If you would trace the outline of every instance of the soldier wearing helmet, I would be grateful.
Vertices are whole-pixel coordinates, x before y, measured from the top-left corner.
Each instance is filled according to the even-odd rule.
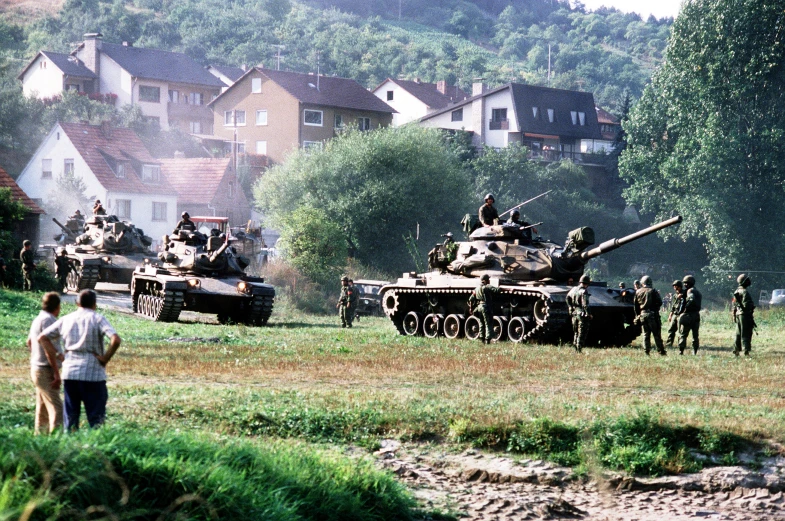
[[[510,218],[505,223],[518,226],[522,228],[528,227],[530,228],[521,229],[521,235],[523,239],[529,243],[532,241],[532,232],[538,233],[537,227],[530,227],[530,223],[521,218],[520,210],[516,209],[511,212]]]
[[[751,278],[745,274],[740,274],[737,279],[738,287],[733,295],[733,319],[736,325],[736,334],[734,350],[734,355],[738,357],[743,348],[744,356],[749,356],[751,351],[751,342],[753,330],[756,326],[753,316],[755,307],[753,300],[747,288],[751,285]]]
[[[58,281],[59,289],[61,293],[67,292],[67,278],[71,268],[70,261],[67,256],[66,248],[59,248],[57,256],[55,258],[55,274]]]
[[[579,280],[579,285],[572,288],[567,295],[566,299],[570,315],[571,315],[574,335],[574,346],[576,351],[580,353],[585,345],[590,323],[592,316],[589,309],[589,303],[590,295],[588,288],[591,281],[590,277],[584,273]]]
[[[179,234],[180,231],[189,231],[193,232],[197,229],[195,224],[190,218],[189,213],[184,211],[181,215],[181,220],[177,224],[172,233],[173,234]]]
[[[668,322],[669,322],[668,335],[665,344],[667,348],[672,348],[678,328],[678,318],[683,311],[685,294],[684,296],[683,282],[680,280],[675,280],[672,284],[674,292],[669,309]]]
[[[30,240],[23,240],[23,248],[20,252],[19,259],[21,262],[22,273],[24,281],[23,289],[26,291],[33,291],[33,273],[35,269],[34,252],[32,249],[32,244]]]
[[[678,344],[681,355],[685,351],[688,334],[692,333],[692,342],[693,354],[697,354],[699,346],[700,313],[702,306],[702,295],[695,287],[695,278],[691,275],[687,275],[682,280],[685,289],[683,310],[678,319],[679,323],[679,339]]]
[[[494,327],[493,316],[494,304],[493,300],[495,296],[500,291],[498,287],[490,285],[490,278],[488,274],[484,274],[481,278],[480,284],[469,297],[469,310],[480,319],[480,329],[478,339],[486,344],[490,344],[494,333]]]
[[[100,200],[96,199],[94,203],[94,205],[92,211],[95,216],[102,215],[106,215],[106,212]]]
[[[642,326],[644,334],[643,342],[645,354],[649,355],[651,348],[651,337],[653,334],[655,344],[660,355],[666,355],[661,336],[661,321],[659,313],[662,304],[662,300],[661,296],[657,290],[653,288],[652,280],[647,274],[640,279],[642,287],[636,292],[634,299],[634,306],[636,317],[636,322]]]
[[[355,309],[358,296],[354,287],[350,284],[350,280],[348,276],[343,276],[341,279],[341,292],[337,306],[339,309],[339,313],[341,320],[342,328],[351,328],[353,322]]]
[[[495,201],[495,197],[489,192],[484,199],[484,204],[479,209],[479,220],[482,226],[491,226],[499,224],[499,215],[494,205]]]

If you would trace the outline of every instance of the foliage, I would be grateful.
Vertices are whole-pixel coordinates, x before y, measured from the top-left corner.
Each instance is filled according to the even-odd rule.
[[[173,514],[190,519],[353,520],[364,521],[413,519],[414,502],[393,478],[375,469],[370,461],[357,461],[299,444],[267,443],[263,445],[230,439],[215,440],[205,436],[170,433],[147,434],[132,428],[106,427],[99,430],[71,436],[35,437],[29,429],[0,430],[0,442],[4,449],[0,457],[0,518],[15,518],[28,508],[38,517],[60,516],[69,511],[68,518],[83,517],[86,512],[111,512],[113,517],[156,518]]]
[[[347,132],[328,142],[322,151],[297,151],[284,164],[272,168],[255,187],[256,204],[270,219],[273,227],[285,227],[297,209],[306,206],[321,213],[322,219],[336,224],[362,264],[388,271],[398,271],[412,265],[401,237],[419,228],[421,249],[427,248],[438,240],[440,234],[456,226],[469,203],[468,179],[455,154],[444,147],[440,132],[411,126],[394,129],[381,129],[369,132]]]
[[[701,237],[710,261],[704,272],[709,282],[716,285],[727,284],[726,273],[744,270],[781,270],[780,260],[785,254],[785,214],[777,210],[785,204],[785,157],[780,152],[785,132],[785,115],[781,110],[785,96],[784,70],[785,52],[782,36],[785,15],[780,5],[756,0],[700,0],[686,3],[674,27],[665,64],[660,68],[638,104],[633,109],[625,129],[628,135],[628,148],[621,157],[620,174],[631,184],[624,196],[632,203],[661,217],[677,212],[686,218],[678,230],[681,237]],[[726,16],[731,10],[739,16]]]
[[[22,221],[27,213],[27,208],[21,203],[13,199],[11,189],[9,188],[0,188],[0,255],[4,256],[6,259],[10,258],[9,254],[16,244],[13,239],[11,229],[15,223]]]

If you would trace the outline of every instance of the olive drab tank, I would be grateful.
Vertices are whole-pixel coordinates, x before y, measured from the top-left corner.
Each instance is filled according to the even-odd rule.
[[[453,242],[451,237],[429,253],[429,272],[420,274],[410,273],[381,289],[383,310],[401,334],[476,338],[479,333],[479,320],[470,313],[467,299],[486,273],[501,291],[494,300],[494,337],[498,340],[508,339],[515,342],[568,340],[572,338],[571,324],[565,297],[573,285],[577,284],[589,260],[657,231],[681,222],[682,218],[677,216],[622,238],[608,240],[593,248],[595,231],[587,227],[576,229],[569,233],[567,242],[563,245],[537,238],[529,240],[519,226],[506,224],[479,228],[471,233],[467,242]],[[620,289],[606,287],[605,283],[592,283],[589,290],[593,318],[588,341],[591,346],[616,346],[627,345],[640,334],[640,327],[633,324],[634,310],[630,298],[622,297]]]
[[[133,272],[136,266],[145,262],[145,259],[155,258],[155,253],[150,250],[152,240],[130,222],[119,220],[115,215],[97,215],[85,221],[81,232],[73,238],[73,244],[66,244],[65,247],[71,268],[67,280],[68,290],[75,291],[88,288],[93,290],[97,282],[120,284],[130,284]],[[72,228],[65,226],[64,230],[73,232]]]
[[[265,283],[263,278],[246,275],[244,271],[249,261],[236,253],[226,236],[216,235],[209,237],[197,231],[180,231],[180,233],[164,237],[164,250],[159,253],[156,262],[150,262],[135,269],[131,286],[134,311],[157,321],[177,321],[181,310],[217,314],[220,323],[232,322],[258,326],[264,326],[270,318],[273,308],[275,293],[274,286]]]

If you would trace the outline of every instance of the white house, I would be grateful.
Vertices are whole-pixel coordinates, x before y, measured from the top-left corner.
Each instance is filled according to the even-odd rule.
[[[581,151],[581,141],[602,139],[592,93],[512,83],[487,91],[482,83],[474,83],[471,97],[424,116],[419,120],[422,126],[471,132],[474,145],[502,148],[516,142],[529,148],[533,157],[548,161],[568,158],[582,162],[585,158]]]
[[[41,50],[18,77],[26,95],[44,98],[53,96],[68,88],[75,88],[87,94],[114,94],[119,105],[138,105],[145,116],[157,122],[163,130],[177,128],[185,132],[200,134],[212,134],[213,115],[207,104],[220,93],[226,84],[185,54],[153,49],[138,48],[126,42],[121,45],[104,42],[101,33],[89,33],[69,56]]]
[[[398,112],[393,114],[392,126],[399,126],[421,118],[427,114],[446,107],[451,104],[468,98],[467,94],[457,87],[448,85],[444,80],[434,83],[428,83],[422,82],[418,79],[413,81],[388,78],[371,92]]]
[[[162,174],[160,162],[151,156],[139,138],[131,129],[115,128],[105,124],[100,126],[78,123],[58,123],[48,134],[18,178],[17,183],[27,195],[39,204],[65,197],[59,192],[57,179],[67,173],[71,173],[82,180],[86,186],[85,195],[92,199],[100,199],[108,214],[113,214],[123,220],[129,220],[159,243],[163,235],[171,232],[177,221],[177,193]],[[84,214],[89,215],[91,208],[80,208]]]

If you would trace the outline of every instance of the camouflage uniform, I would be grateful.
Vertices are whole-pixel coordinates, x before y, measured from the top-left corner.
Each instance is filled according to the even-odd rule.
[[[33,283],[32,278],[35,267],[34,260],[34,253],[32,249],[27,249],[23,248],[20,253],[20,260],[22,264],[22,272],[24,280],[24,290],[33,290]]]
[[[513,216],[517,215],[521,215],[516,212],[514,212],[512,216],[507,220],[507,224],[511,224],[516,225],[522,227],[530,226],[530,223],[525,220],[522,220]],[[532,242],[532,228],[528,228],[521,231],[521,237],[528,242]]]
[[[347,285],[341,286],[341,292],[338,304],[342,327],[347,327],[351,328],[354,317],[354,313],[358,296],[355,289]]]
[[[684,304],[684,295],[683,291],[676,290],[671,301],[669,312],[669,325],[667,338],[665,344],[668,348],[672,348],[678,329],[678,316],[682,313]]]
[[[577,352],[581,352],[584,345],[585,345],[588,334],[590,322],[589,302],[590,296],[588,289],[579,285],[572,288],[567,295],[566,299],[572,320],[574,335],[574,346]]]
[[[498,221],[499,217],[498,210],[492,205],[483,204],[478,211],[480,223],[485,226],[492,226]]]
[[[651,336],[654,335],[654,341],[659,353],[663,355],[666,354],[661,337],[661,320],[659,312],[662,305],[662,299],[658,291],[650,286],[645,285],[635,293],[634,306],[637,319],[642,327],[644,333],[643,344],[647,356],[651,350]]]
[[[742,282],[733,294],[734,316],[734,320],[736,324],[736,334],[734,352],[737,357],[743,348],[744,355],[749,355],[751,350],[751,342],[753,331],[755,324],[753,316],[755,307],[753,300],[747,289],[749,285],[749,278],[746,276],[746,281],[740,276]]]
[[[184,218],[179,220],[174,229],[172,234],[178,234],[178,232],[182,230],[187,231],[196,231],[196,227],[195,223],[188,218]]]
[[[469,305],[473,312],[480,320],[480,325],[479,340],[490,344],[494,334],[493,309],[493,300],[495,295],[499,293],[500,289],[487,283],[482,283],[474,290],[469,299]]]
[[[55,256],[55,274],[58,280],[59,286],[61,292],[65,291],[67,287],[67,279],[70,269],[70,262],[67,256],[63,254]]]
[[[684,308],[678,319],[679,327],[679,337],[678,346],[681,354],[683,354],[689,333],[692,332],[692,341],[693,353],[697,354],[699,346],[700,311],[702,307],[702,296],[700,292],[693,287],[689,287],[685,293]]]

